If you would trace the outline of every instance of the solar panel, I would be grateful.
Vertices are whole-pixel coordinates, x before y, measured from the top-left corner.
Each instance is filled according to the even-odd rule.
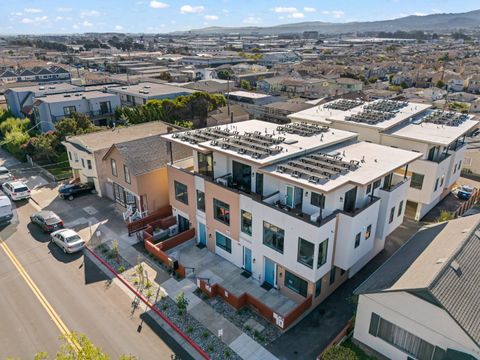
[[[330,131],[328,126],[321,126],[317,124],[311,124],[304,122],[295,122],[276,127],[277,131],[281,133],[285,133],[294,134],[306,137],[308,137]]]
[[[324,108],[328,109],[346,111],[350,110],[363,104],[364,102],[360,100],[339,99],[339,100],[328,103],[323,106]]]
[[[457,126],[461,125],[464,121],[468,119],[468,116],[469,115],[455,112],[443,111],[438,110],[430,113],[430,114],[423,118],[423,122],[431,123],[436,124],[447,126]]]
[[[365,106],[364,109],[366,110],[370,110],[384,112],[395,112],[407,106],[408,102],[401,101],[387,100],[381,100],[374,102]]]
[[[394,117],[396,113],[390,112],[383,112],[375,110],[365,110],[359,113],[351,115],[345,117],[345,120],[348,121],[366,124],[371,125],[375,125],[379,123],[390,119]]]
[[[212,140],[218,139],[223,137],[230,136],[231,134],[230,130],[226,129],[214,128],[206,128],[203,129],[188,131],[181,133],[173,133],[172,138],[178,139],[184,142],[187,142],[191,144],[196,144],[207,141]]]

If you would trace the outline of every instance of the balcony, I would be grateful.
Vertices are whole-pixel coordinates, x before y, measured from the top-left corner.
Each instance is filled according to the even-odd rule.
[[[95,119],[106,118],[114,117],[114,112],[112,111],[107,111],[107,112],[99,110],[94,110],[96,111],[80,112],[88,116],[93,120]],[[51,115],[52,121],[55,122],[71,116],[71,114],[66,114],[62,115]]]
[[[397,174],[393,174],[391,183],[387,186],[384,186],[379,190],[391,193],[393,192],[404,184],[409,181],[409,178],[406,178],[402,175]]]

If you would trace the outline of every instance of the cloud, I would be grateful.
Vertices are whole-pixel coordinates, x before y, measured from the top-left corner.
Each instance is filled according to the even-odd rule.
[[[80,12],[80,16],[81,18],[90,17],[99,16],[100,14],[100,12],[96,10],[84,10]]]
[[[298,13],[298,10],[294,7],[275,7],[273,10],[274,12],[279,13]]]
[[[57,16],[55,19],[55,21],[60,21],[64,19],[64,17],[62,16]]]
[[[180,11],[182,14],[193,13],[201,13],[205,10],[204,6],[199,6],[183,5],[182,7],[181,5]]]
[[[93,25],[93,23],[92,23],[87,20],[84,21],[80,24],[85,27],[92,27]]]
[[[434,9],[436,8],[432,9],[432,12],[436,14],[438,13],[442,13],[442,10],[438,9]]]
[[[206,20],[212,21],[214,20],[218,20],[219,18],[218,16],[214,15],[205,15],[204,18]]]
[[[156,9],[161,9],[168,8],[169,6],[169,4],[154,0],[151,0],[149,4],[150,7]]]
[[[116,25],[115,28],[115,30],[119,31],[123,30],[123,26],[119,25]]]
[[[67,7],[59,7],[55,9],[57,10],[55,11],[60,12],[70,12],[74,9]]]
[[[290,14],[286,17],[290,18],[294,18],[297,19],[304,18],[304,14],[299,12],[295,12],[295,13]]]
[[[48,16],[38,16],[40,17],[28,18],[24,18],[20,21],[24,24],[27,24],[38,25],[48,20]]]
[[[75,25],[72,26],[73,29],[79,29],[79,26],[75,24]]]
[[[414,12],[413,15],[418,16],[425,16],[429,14],[418,12]]]
[[[242,22],[246,24],[258,24],[262,23],[262,19],[260,17],[250,16],[249,16],[244,19],[243,20]]]
[[[28,8],[24,9],[24,12],[29,13],[40,13],[44,10],[36,8],[35,8]]]
[[[318,11],[315,9],[317,8],[309,7],[305,7],[303,8],[304,12],[311,13]]]
[[[329,11],[322,11],[322,14],[327,15],[333,16],[335,18],[341,18],[345,15],[344,11],[340,10],[333,10]]]
[[[21,12],[11,12],[10,15],[13,16],[23,16],[23,13]]]
[[[228,14],[231,12],[227,9],[222,9],[222,11],[224,14]]]

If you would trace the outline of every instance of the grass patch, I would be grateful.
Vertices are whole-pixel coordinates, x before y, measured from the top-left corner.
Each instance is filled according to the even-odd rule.
[[[350,337],[342,343],[342,347],[343,346],[352,350],[356,355],[358,360],[378,360],[376,359],[378,358],[367,355],[363,350],[353,343]]]

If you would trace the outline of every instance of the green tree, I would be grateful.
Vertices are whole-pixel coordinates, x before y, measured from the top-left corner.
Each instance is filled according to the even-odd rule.
[[[189,299],[185,297],[185,296],[184,292],[180,292],[175,298],[177,306],[178,309],[180,314],[184,314],[186,312],[188,304],[189,304]]]
[[[436,84],[436,87],[440,88],[444,88],[445,84],[442,80],[438,80]]]
[[[241,88],[245,90],[251,90],[251,86],[250,82],[249,82],[246,80],[241,80],[240,85]]]
[[[226,80],[232,79],[233,75],[233,73],[231,70],[227,69],[220,69],[216,71],[217,75],[217,76],[219,79]]]
[[[17,129],[15,129],[6,133],[2,142],[0,143],[5,149],[18,158],[22,158],[23,154],[22,146],[30,139],[28,134]]]
[[[343,346],[332,346],[325,352],[322,358],[324,360],[357,360],[359,359],[353,350],[350,349]]]
[[[445,211],[447,210],[442,210],[436,220],[438,222],[442,222],[455,219],[455,215],[453,212]]]
[[[25,151],[29,155],[35,160],[39,160],[43,162],[49,162],[58,156],[57,153],[57,148],[59,148],[59,144],[56,142],[58,141],[54,133],[47,133],[41,134],[35,137],[30,138],[24,146]]]
[[[28,128],[30,124],[30,120],[29,119],[25,119],[15,118],[10,117],[0,123],[0,133],[5,137],[8,132],[16,131],[25,132]]]

